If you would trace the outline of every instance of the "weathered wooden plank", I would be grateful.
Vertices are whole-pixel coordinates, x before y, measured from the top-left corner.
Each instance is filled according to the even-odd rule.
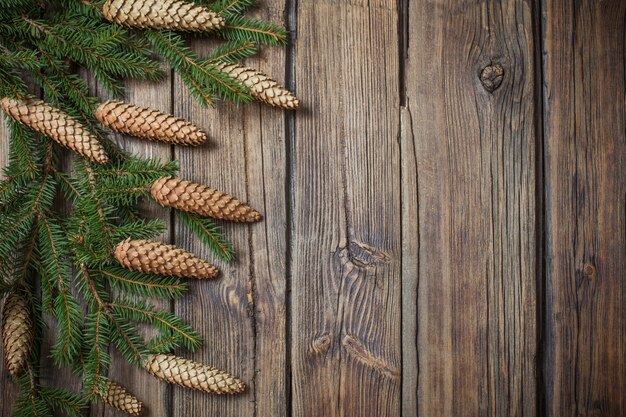
[[[546,250],[546,329],[544,374],[546,386],[546,416],[626,416],[626,278],[626,214],[625,69],[625,31],[626,3],[619,1],[596,2],[584,1],[574,3],[554,0],[543,2],[544,60]]]
[[[242,248],[241,255],[249,255],[251,264],[248,292],[252,297],[252,307],[255,330],[253,397],[255,408],[255,416],[289,416],[288,408],[286,322],[287,318],[286,303],[286,258],[287,244],[286,235],[287,203],[285,198],[286,162],[285,116],[283,111],[260,104],[244,106],[243,122],[245,141],[245,152],[248,189],[248,198],[264,215],[263,223],[250,227],[249,248]],[[283,84],[287,64],[285,47],[263,48],[258,58],[248,60],[247,65],[261,69]],[[256,16],[271,21],[284,24],[285,0],[264,0],[259,3]]]
[[[225,224],[224,230],[235,246],[239,256],[236,262],[228,264],[218,259],[180,222],[175,222],[175,241],[178,246],[193,252],[217,265],[222,273],[217,280],[201,282],[190,282],[190,292],[175,305],[176,313],[194,326],[201,334],[205,342],[204,347],[193,354],[182,350],[177,354],[229,371],[249,384],[254,380],[254,320],[250,311],[249,284],[252,267],[249,242],[249,227],[241,224]],[[181,177],[225,191],[245,201],[249,200],[246,165],[245,111],[231,104],[222,103],[215,109],[202,109],[183,86],[180,78],[175,75],[175,114],[192,121],[205,130],[209,136],[209,143],[197,148],[175,148],[175,156],[181,165]],[[173,391],[173,416],[201,415],[201,414],[226,416],[253,415],[253,394],[249,388],[245,394],[236,396],[215,396],[189,391],[176,387]],[[193,41],[194,51],[202,56],[209,48],[208,41]],[[259,202],[249,201],[255,206]]]
[[[285,133],[283,112],[255,103],[238,107],[227,103],[219,103],[216,109],[205,109],[199,106],[183,87],[180,79],[176,78],[175,113],[195,122],[206,130],[210,138],[209,145],[193,149],[176,148],[176,157],[181,163],[181,176],[219,188],[249,202],[264,214],[263,223],[250,225],[224,224],[224,231],[235,246],[239,258],[230,265],[217,260],[182,224],[176,223],[176,243],[217,263],[223,273],[217,281],[205,283],[192,283],[192,292],[176,305],[176,311],[194,325],[205,337],[205,348],[192,355],[180,352],[197,360],[230,371],[245,381],[248,386],[246,394],[230,397],[219,397],[173,390],[173,415],[220,415],[224,416],[257,415],[283,415],[287,414],[285,321],[285,231],[286,203],[284,198],[285,182]],[[247,63],[281,79],[285,71],[285,55],[282,48],[264,48],[259,58],[251,59]],[[266,0],[259,3],[258,16],[277,22],[283,20],[284,0]],[[201,56],[214,44],[206,41],[194,41],[194,50]]]
[[[411,256],[419,258],[418,274],[411,274],[412,263],[405,263],[405,287],[417,288],[417,330],[405,319],[405,334],[416,334],[416,342],[405,339],[405,400],[419,399],[416,409],[405,408],[405,416],[429,415],[536,416],[536,382],[535,357],[537,349],[536,324],[536,158],[533,14],[528,3],[520,0],[503,1],[448,2],[432,0],[410,3],[406,98],[408,115],[405,119],[403,146],[403,182],[417,176],[418,188],[412,192],[405,191],[404,229],[418,221],[416,241],[404,245],[414,253],[405,253],[403,259]],[[504,73],[501,85],[491,93],[480,82],[481,71],[490,64],[502,66]],[[413,313],[405,302],[405,315]],[[417,386],[411,386],[417,375]]]
[[[385,1],[298,1],[297,38],[295,44],[295,80],[306,107],[296,115],[293,161],[293,237],[291,282],[292,298],[292,402],[294,416],[397,416],[400,412],[401,323],[400,318],[400,161],[398,141],[399,77],[397,2]]]

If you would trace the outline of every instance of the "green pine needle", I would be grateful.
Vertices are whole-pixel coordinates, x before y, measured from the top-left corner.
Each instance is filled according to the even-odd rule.
[[[202,65],[212,64],[218,62],[224,62],[235,63],[255,55],[257,52],[257,48],[253,43],[246,41],[231,41],[214,49],[205,59],[200,61]]]
[[[247,41],[259,45],[283,45],[287,43],[288,38],[286,30],[281,26],[264,20],[242,16],[233,16],[227,20],[226,26],[218,31],[217,35],[225,39],[232,41]]]
[[[112,287],[130,294],[137,294],[148,297],[172,299],[184,295],[188,289],[187,285],[183,283],[175,277],[168,277],[152,275],[129,271],[120,267],[112,266],[108,266],[97,271]]]
[[[182,219],[189,229],[200,238],[202,242],[208,246],[214,253],[226,261],[229,262],[233,261],[235,257],[233,246],[227,239],[212,219],[206,218],[180,211],[177,211],[177,216]]]

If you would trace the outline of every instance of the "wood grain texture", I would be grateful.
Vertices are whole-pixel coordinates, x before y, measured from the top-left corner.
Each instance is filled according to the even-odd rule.
[[[400,412],[401,351],[400,346],[400,162],[398,141],[399,83],[397,21],[397,3],[386,1],[319,2],[298,1],[297,34],[295,45],[295,78],[299,94],[305,98],[305,106],[296,116],[293,178],[292,319],[291,332],[293,416],[397,416]]]
[[[626,121],[624,101],[625,93],[625,32],[626,4],[622,1],[594,2],[590,1],[570,2],[552,0],[543,2],[544,54],[544,76],[546,196],[546,332],[545,348],[546,414],[550,416],[626,416],[626,266]]]
[[[239,257],[232,265],[220,261],[178,220],[163,238],[218,265],[224,274],[214,282],[190,282],[190,293],[168,306],[199,330],[206,344],[194,354],[181,349],[175,353],[233,372],[249,385],[244,395],[221,397],[171,387],[128,365],[115,353],[110,375],[147,403],[148,416],[293,417],[340,416],[595,416],[626,416],[626,66],[626,5],[623,1],[411,0],[261,0],[253,15],[291,26],[293,43],[288,49],[264,47],[248,64],[295,88],[304,108],[290,114],[256,103],[238,106],[220,102],[215,110],[199,107],[176,74],[160,84],[129,82],[127,100],[173,113],[203,127],[210,141],[199,148],[175,147],[115,136],[120,144],[145,156],[179,159],[183,177],[227,191],[260,210],[265,218],[259,224],[223,224],[226,235],[234,244]],[[81,384],[43,358],[42,383],[79,390]],[[9,416],[18,390],[0,365],[0,417]],[[0,120],[0,164],[6,162],[8,141],[5,123]],[[201,57],[218,42],[195,39],[192,47]],[[100,405],[91,407],[89,416],[112,417],[120,413]],[[169,212],[149,203],[147,214],[169,219]]]
[[[529,3],[515,0],[505,1],[446,2],[436,0],[410,3],[406,98],[407,111],[402,142],[403,182],[418,181],[413,193],[404,188],[404,229],[418,234],[405,236],[405,271],[404,284],[417,293],[416,331],[411,328],[409,319],[405,317],[405,335],[416,333],[415,341],[405,339],[404,376],[406,401],[420,400],[414,409],[405,408],[405,415],[532,416],[536,415],[536,250],[536,157],[533,19]],[[504,67],[504,77],[500,86],[491,93],[481,83],[480,76],[484,68],[492,64]],[[418,273],[411,275],[412,259],[419,258]],[[415,314],[409,300],[403,314]]]

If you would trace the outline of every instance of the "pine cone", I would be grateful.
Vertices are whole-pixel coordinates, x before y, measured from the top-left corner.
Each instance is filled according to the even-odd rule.
[[[285,109],[297,109],[299,106],[299,100],[294,94],[278,83],[270,78],[262,72],[236,64],[222,62],[217,64],[215,68],[231,77],[240,81],[249,89],[252,96],[258,100],[266,103],[274,107],[279,107]]]
[[[2,337],[4,356],[7,369],[10,374],[15,377],[22,373],[29,356],[33,340],[33,327],[27,302],[17,293],[12,293],[6,298],[3,310],[2,331]]]
[[[223,192],[179,178],[163,177],[153,183],[151,187],[151,193],[156,201],[165,206],[170,206],[188,212],[236,222],[255,222],[261,219],[260,213],[237,199]]]
[[[143,367],[152,375],[167,382],[185,387],[210,393],[223,394],[233,394],[242,392],[245,388],[244,383],[226,372],[186,359],[172,355],[158,354],[149,356]]]
[[[5,97],[1,101],[2,108],[9,116],[34,130],[51,138],[62,145],[87,158],[99,163],[104,163],[108,161],[107,155],[95,136],[76,120],[62,111],[47,104],[41,100],[30,98],[19,100]]]
[[[96,110],[95,116],[102,124],[116,131],[140,138],[151,140],[157,140],[180,145],[199,145],[206,141],[206,134],[193,124],[183,119],[162,112],[158,110],[124,103],[120,101],[111,100],[101,104]]]
[[[107,0],[103,6],[102,13],[107,20],[131,27],[178,30],[183,31],[211,31],[225,26],[225,20],[221,16],[205,7],[189,2],[178,0]]]
[[[115,259],[124,267],[128,269],[148,273],[174,276],[187,278],[208,279],[217,277],[219,273],[218,269],[207,262],[196,257],[191,253],[172,245],[165,244],[146,240],[136,240],[126,239],[118,244],[115,249],[114,254]]]
[[[123,387],[111,381],[108,381],[106,387],[106,395],[102,397],[105,403],[119,410],[127,413],[131,415],[138,416],[144,412],[143,403],[130,393]]]

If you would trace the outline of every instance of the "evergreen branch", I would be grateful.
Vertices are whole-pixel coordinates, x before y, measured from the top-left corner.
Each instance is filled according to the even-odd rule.
[[[57,222],[50,222],[49,217],[42,217],[39,238],[41,266],[40,273],[43,281],[54,282],[58,291],[53,304],[53,312],[58,324],[57,342],[52,348],[51,353],[57,364],[67,364],[72,362],[79,353],[82,340],[82,334],[80,330],[81,312],[79,303],[71,292],[69,283],[71,272],[64,231]]]
[[[145,347],[143,341],[139,335],[135,327],[130,324],[122,315],[111,313],[107,307],[104,311],[106,312],[114,326],[116,331],[112,333],[112,339],[118,351],[125,357],[128,362],[137,366],[141,367],[143,363],[143,358],[150,353]]]
[[[222,61],[232,63],[243,60],[256,54],[257,50],[253,43],[246,41],[230,41],[219,47],[214,49],[211,54],[201,61],[201,65],[213,64]]]
[[[165,232],[165,223],[159,219],[148,220],[144,219],[137,219],[134,221],[125,223],[111,228],[111,239],[115,242],[119,242],[128,238],[135,239],[150,239]]]
[[[212,219],[198,216],[199,215],[191,214],[181,211],[177,211],[178,217],[182,219],[187,226],[194,234],[200,238],[202,242],[208,246],[212,251],[223,259],[229,262],[234,260],[234,250],[231,243],[226,238]]]
[[[226,26],[217,32],[218,36],[231,41],[247,41],[259,45],[285,45],[288,39],[286,30],[282,26],[259,19],[242,16],[233,16],[227,22]]]
[[[50,387],[41,387],[39,391],[41,396],[50,406],[52,408],[61,412],[71,417],[80,417],[84,408],[87,406],[87,401],[79,395],[63,389]]]
[[[145,274],[130,271],[117,267],[111,266],[106,268],[100,269],[97,272],[108,280],[111,286],[126,292],[150,297],[171,298],[177,298],[184,294],[187,290],[187,286],[174,277],[164,277]]]
[[[51,140],[10,119],[9,162],[0,181],[0,295],[22,286],[34,313],[36,341],[40,341],[42,309],[54,318],[58,332],[51,353],[56,365],[68,364],[83,377],[84,393],[91,399],[104,393],[108,380],[105,374],[110,365],[109,347],[113,344],[129,362],[139,365],[149,352],[169,350],[180,345],[192,349],[200,345],[200,336],[178,316],[151,306],[143,297],[170,299],[183,295],[188,287],[174,277],[148,275],[123,269],[112,263],[113,247],[125,238],[144,239],[164,233],[164,221],[142,219],[136,204],[149,195],[150,187],[158,178],[177,175],[178,163],[143,159],[129,154],[111,141],[93,114],[98,101],[91,93],[87,83],[74,71],[79,66],[96,79],[99,87],[115,94],[123,93],[123,78],[159,79],[162,71],[152,55],[154,51],[176,71],[193,96],[206,106],[218,99],[246,102],[252,99],[245,85],[216,68],[220,62],[238,62],[256,54],[255,44],[278,44],[286,41],[286,32],[278,25],[241,16],[254,4],[253,0],[205,0],[226,19],[228,26],[217,34],[229,40],[202,59],[195,55],[181,35],[170,31],[132,30],[103,20],[101,14],[103,0],[82,0],[42,2],[31,0],[0,0],[0,96],[20,99],[33,94],[30,84],[35,80],[46,101],[75,119],[98,138],[109,157],[109,163],[100,167],[77,157],[69,173],[61,164]],[[52,411],[78,416],[86,403],[82,397],[67,391],[38,386],[37,370],[29,364],[27,373],[18,379],[22,390],[14,410],[16,415],[51,415]],[[220,257],[230,260],[234,257],[233,248],[213,220],[179,212],[185,223]],[[146,345],[136,328],[141,322],[153,325],[160,333]],[[51,208],[56,196],[64,198],[72,204],[62,218]],[[35,364],[39,346],[33,346],[30,360]],[[72,281],[72,265],[77,269],[76,279]],[[32,289],[39,288],[41,301]]]
[[[199,347],[201,342],[199,334],[192,329],[188,324],[186,324],[177,316],[165,311],[157,311],[151,306],[144,302],[133,302],[129,300],[118,300],[109,304],[112,310],[129,320],[143,323],[152,324],[162,331],[171,332],[176,335],[186,348],[190,350],[194,350]]]
[[[177,33],[164,31],[147,31],[146,36],[155,48],[170,64],[174,68],[179,71],[181,77],[187,84],[191,92],[199,98],[202,104],[213,105],[213,97],[232,100],[239,103],[252,101],[245,86],[234,80],[212,66],[202,65],[197,59],[193,53],[184,43],[183,39]]]
[[[179,347],[179,338],[175,336],[166,334],[162,334],[153,338],[147,345],[148,350],[153,353],[160,353],[167,352]]]
[[[221,15],[227,18],[232,16],[236,14],[243,14],[251,7],[256,3],[256,0],[219,0],[212,5],[211,9]]]

